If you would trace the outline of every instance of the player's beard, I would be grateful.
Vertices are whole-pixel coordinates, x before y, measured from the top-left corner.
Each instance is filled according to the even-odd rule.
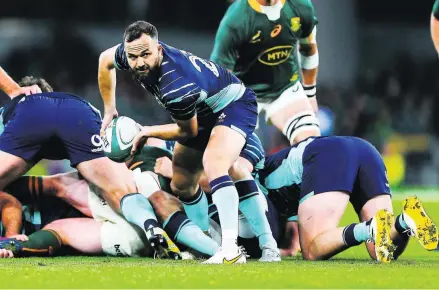
[[[152,85],[157,83],[159,78],[160,71],[159,60],[161,58],[157,58],[156,63],[155,61],[154,67],[149,67],[148,65],[147,69],[149,70],[147,74],[143,74],[138,72],[137,71],[132,69],[134,79],[142,84],[148,85]]]

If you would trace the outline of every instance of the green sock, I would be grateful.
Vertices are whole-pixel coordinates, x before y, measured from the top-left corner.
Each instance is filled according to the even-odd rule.
[[[24,242],[20,242],[23,248],[21,252],[17,255],[26,257],[35,256],[52,256],[62,245],[61,239],[55,231],[49,230],[41,230],[34,233],[29,236],[29,240]]]

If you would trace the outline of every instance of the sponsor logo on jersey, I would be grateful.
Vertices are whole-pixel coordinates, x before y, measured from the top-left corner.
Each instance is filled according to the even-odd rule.
[[[218,123],[219,123],[223,122],[226,116],[225,112],[224,114],[223,112],[218,118]]]
[[[93,149],[92,148],[91,152],[98,152],[103,151],[103,147],[104,141],[103,139],[107,140],[104,138],[102,138],[98,135],[96,134],[91,137],[91,142],[93,146],[98,147]]]
[[[296,81],[299,77],[298,71],[297,73],[296,71],[290,79],[290,82],[292,82]]]
[[[296,32],[301,28],[300,17],[293,17],[295,18],[291,18],[291,30],[294,32]]]
[[[271,66],[278,65],[286,61],[290,56],[293,50],[293,46],[289,45],[285,45],[283,46],[278,46],[268,49],[261,54],[258,59],[263,64]]]
[[[273,38],[274,38],[279,35],[282,29],[282,25],[279,24],[275,26],[271,32],[270,36]]]

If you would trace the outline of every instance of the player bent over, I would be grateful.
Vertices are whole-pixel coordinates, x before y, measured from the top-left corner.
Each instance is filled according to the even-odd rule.
[[[28,77],[22,80],[21,86],[28,86],[37,85],[42,89],[43,93],[26,96],[18,96],[12,99],[4,108],[1,113],[1,118],[4,128],[0,138],[0,190],[21,176],[43,158],[56,160],[67,159],[71,161],[71,166],[76,168],[86,180],[96,185],[103,190],[103,197],[116,212],[122,213],[128,221],[133,223],[146,231],[152,228],[158,228],[158,224],[154,222],[149,218],[152,214],[145,205],[149,202],[145,197],[137,193],[135,183],[131,173],[125,165],[116,163],[107,158],[102,151],[102,141],[99,135],[101,124],[101,117],[99,111],[80,97],[68,93],[56,92],[44,80]]]
[[[310,138],[266,158],[264,170],[259,171],[259,181],[268,190],[270,199],[279,199],[286,198],[285,202],[297,200],[297,202],[288,202],[293,207],[298,207],[299,237],[303,257],[308,260],[316,260],[327,259],[348,248],[369,241],[374,242],[366,245],[371,257],[382,262],[389,262],[394,258],[395,246],[393,240],[397,247],[396,257],[404,250],[408,240],[407,232],[413,234],[427,250],[435,249],[438,242],[438,233],[435,225],[425,212],[419,200],[415,197],[408,198],[404,203],[403,212],[394,219],[389,185],[386,176],[386,170],[379,152],[369,143],[359,138],[330,136]],[[337,227],[345,210],[348,202],[352,202],[361,222],[344,227]],[[294,213],[295,208],[287,208],[290,214]]]
[[[238,231],[238,209],[239,197],[233,181],[228,174],[229,169],[237,159],[248,138],[255,129],[257,118],[257,110],[256,97],[253,92],[245,87],[240,80],[225,69],[192,54],[172,47],[158,41],[158,32],[152,24],[143,21],[139,21],[130,25],[125,31],[123,43],[107,50],[101,54],[99,68],[99,86],[106,110],[102,128],[106,128],[117,112],[115,108],[115,68],[131,71],[141,85],[155,96],[158,102],[166,108],[176,123],[157,126],[145,126],[136,139],[133,150],[139,149],[138,142],[151,136],[164,140],[178,140],[174,150],[173,164],[172,191],[180,197],[190,218],[204,230],[209,228],[207,200],[198,183],[203,167],[213,193],[213,201],[217,205],[222,227],[222,237],[221,250],[205,263],[243,263],[247,260],[236,243]]]

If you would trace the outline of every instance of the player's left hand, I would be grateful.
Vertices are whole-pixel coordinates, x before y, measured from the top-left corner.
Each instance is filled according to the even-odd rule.
[[[150,137],[149,134],[149,126],[144,126],[134,139],[133,144],[131,151],[132,156],[144,146],[146,142],[148,137]]]
[[[17,240],[20,241],[27,241],[29,240],[28,236],[24,235],[11,235],[13,236],[8,236],[8,238],[12,238]]]

